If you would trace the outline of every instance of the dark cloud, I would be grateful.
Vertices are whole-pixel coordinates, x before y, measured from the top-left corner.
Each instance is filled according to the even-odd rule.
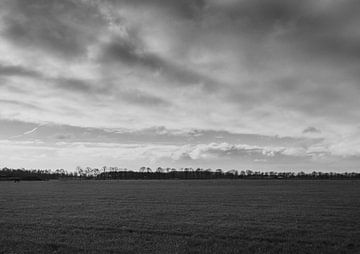
[[[270,0],[266,1],[256,0],[247,0],[243,1],[233,1],[221,3],[221,2],[212,1],[213,4],[209,6],[208,12],[212,14],[216,14],[223,19],[224,22],[233,27],[236,26],[248,32],[253,33],[264,32],[266,33],[270,32],[278,26],[283,24],[287,24],[301,16],[304,11],[306,6],[309,1],[302,1]],[[227,25],[222,23],[221,25]]]
[[[125,6],[141,7],[147,8],[152,7],[159,8],[185,18],[196,18],[198,13],[205,5],[205,1],[201,0],[191,1],[187,0],[173,1],[105,1],[101,4],[96,2],[67,0],[61,1],[51,0],[47,1],[41,0],[28,1],[22,0],[15,0],[2,2],[2,8],[9,10],[4,17],[3,21],[5,25],[4,36],[12,42],[22,47],[46,50],[61,57],[71,58],[75,57],[84,56],[87,52],[87,47],[98,39],[98,34],[107,29],[109,24],[107,19],[99,9],[103,5],[110,4],[119,7]],[[113,18],[118,20],[118,17]]]
[[[71,93],[76,93],[85,96],[91,96],[96,97],[97,95],[101,96],[104,95],[108,95],[114,92],[112,89],[112,85],[104,81],[75,78],[61,76],[59,77],[43,77],[43,80],[49,83],[58,89]]]
[[[50,77],[45,73],[41,73],[41,72],[30,69],[27,67],[11,65],[0,65],[0,76],[23,76],[27,77],[34,78],[40,81],[45,81],[50,83],[62,89],[72,91],[86,93],[92,93],[106,91],[106,88],[102,88],[99,86],[94,86],[93,81],[89,80],[73,78],[63,77],[62,76],[58,77]]]
[[[55,139],[62,140],[68,140],[72,138],[73,136],[70,134],[57,134],[56,136],[55,134]]]
[[[102,85],[94,83],[96,81],[70,78],[56,78],[47,80],[56,85],[58,88],[71,93],[75,92],[81,95],[87,96],[91,95],[95,98],[101,99],[101,96],[108,95],[115,95],[118,100],[129,102],[127,103],[143,106],[171,106],[170,102],[155,95],[152,95],[146,92],[142,91],[138,89],[123,89],[121,88],[115,89],[113,84],[103,81]]]
[[[152,53],[146,52],[140,46],[136,45],[138,42],[127,41],[121,38],[114,38],[109,44],[104,47],[103,55],[101,60],[104,62],[112,62],[114,63],[119,62],[127,65],[134,66],[153,72],[158,72],[169,81],[169,85],[175,84],[179,84],[187,86],[193,85],[198,85],[209,91],[216,89],[219,84],[214,80],[194,70],[192,70],[184,66],[180,66],[175,64],[169,60]]]
[[[42,76],[37,72],[21,66],[11,65],[4,65],[0,64],[0,76],[22,76],[37,77]]]
[[[358,115],[357,111],[347,109],[352,108],[358,108],[360,104],[357,99],[359,92],[355,85],[354,80],[348,78],[345,73],[339,73],[337,69],[330,73],[317,75],[310,71],[303,72],[299,71],[289,77],[280,78],[274,81],[262,89],[269,91],[270,98],[272,104],[284,108],[291,109],[309,116],[323,117],[325,116],[332,119],[340,119],[345,122],[351,122],[357,119]],[[316,73],[316,66],[314,70]]]
[[[230,4],[215,4],[212,11],[215,13],[220,11],[223,23],[212,29],[218,29],[222,26],[230,26],[232,31],[236,30],[250,42],[241,49],[247,52],[245,66],[260,80],[249,85],[241,85],[242,90],[236,88],[229,95],[230,99],[245,107],[257,108],[262,105],[275,105],[280,109],[290,109],[311,117],[324,117],[341,120],[343,122],[357,122],[360,115],[354,110],[349,110],[360,106],[359,101],[356,99],[359,95],[358,85],[360,80],[358,75],[360,59],[360,37],[356,29],[360,21],[358,14],[360,6],[357,1],[286,1],[276,0],[264,3],[260,1],[235,1]],[[270,80],[275,76],[277,80]],[[239,38],[239,42],[245,39]]]
[[[6,66],[0,65],[0,75],[7,76],[27,76],[33,78],[37,78],[38,80],[47,82],[62,90],[73,93],[77,93],[85,96],[92,95],[94,96],[103,95],[114,93],[113,85],[104,81],[105,85],[103,86],[97,84],[92,80],[88,80],[72,78],[62,77],[50,78],[52,77],[46,77],[45,74],[19,66]],[[125,89],[118,91],[118,96],[124,101],[129,102],[133,104],[151,106],[170,106],[171,104],[166,100],[154,95],[152,95],[138,89],[130,89],[124,90]],[[31,105],[26,103],[13,100],[0,100],[0,103],[12,104],[22,106],[27,106],[28,108],[41,109],[35,105]]]
[[[201,21],[206,24],[204,32],[230,37],[234,33],[238,35],[237,39],[238,43],[244,45],[242,49],[245,53],[248,67],[256,72],[261,71],[260,67],[266,69],[283,62],[291,63],[293,65],[308,63],[312,66],[316,64],[344,68],[345,66],[349,68],[359,62],[360,50],[360,38],[355,30],[360,21],[359,15],[360,5],[356,0],[340,1],[312,1],[308,0],[300,1],[274,0],[264,1],[256,0],[221,2],[211,1]]]
[[[318,129],[314,127],[310,126],[311,127],[307,127],[307,128],[303,130],[303,133],[320,133],[322,132]]]
[[[102,93],[109,92],[107,87],[95,86],[91,80],[80,79],[76,78],[61,77],[49,77],[46,73],[42,73],[38,71],[33,70],[26,67],[11,65],[0,65],[0,76],[12,76],[17,77],[21,76],[33,78],[39,81],[49,83],[54,86],[59,88],[65,90],[72,92],[78,92],[86,94],[97,93]]]
[[[146,0],[148,1],[140,0],[111,0],[107,1],[114,5],[123,6],[129,6],[137,8],[142,8],[146,9],[151,8],[156,8],[161,9],[166,12],[168,12],[176,17],[184,18],[189,19],[197,19],[203,10],[207,5],[206,0]]]
[[[21,47],[30,48],[35,48],[43,50],[47,50],[62,57],[69,57],[71,58],[81,56],[85,54],[87,45],[96,39],[96,35],[95,30],[100,29],[105,23],[97,9],[83,2],[67,0],[61,1],[51,0],[47,1],[41,0],[26,1],[20,0],[16,0],[3,3],[10,11],[4,18],[5,30],[5,37]]]
[[[90,85],[88,84],[92,81],[88,81],[79,79],[65,78],[61,78],[63,79],[55,79],[55,82],[59,84],[61,87],[62,88],[69,90],[74,90],[82,92],[88,92],[92,90]]]
[[[278,35],[277,40],[283,47],[281,48],[286,49],[285,44],[292,45],[287,52],[287,57],[291,57],[295,61],[312,61],[312,65],[317,64],[324,64],[334,66],[349,66],[360,60],[360,37],[354,34],[353,26],[360,23],[360,19],[358,13],[360,10],[360,4],[356,1],[345,1],[341,3],[337,1],[329,1],[320,3],[312,1],[301,1],[294,8],[290,16],[283,25],[283,32]],[[270,29],[269,33],[273,32]],[[277,1],[283,4],[283,2]]]
[[[126,101],[131,103],[136,104],[143,106],[168,106],[172,105],[168,101],[161,98],[136,89],[129,89],[131,90],[126,90],[121,92],[121,98]]]

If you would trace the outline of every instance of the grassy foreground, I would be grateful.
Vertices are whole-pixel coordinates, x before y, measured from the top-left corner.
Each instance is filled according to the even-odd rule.
[[[0,253],[295,253],[360,253],[360,181],[322,180],[186,180],[147,180],[93,181],[56,181],[34,182],[0,182]]]

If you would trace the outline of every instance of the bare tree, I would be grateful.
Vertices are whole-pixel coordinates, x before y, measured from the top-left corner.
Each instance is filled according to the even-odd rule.
[[[156,170],[157,173],[163,173],[164,171],[165,170],[161,167],[158,167]]]
[[[80,178],[83,176],[83,172],[84,172],[82,168],[79,166],[77,166],[76,169],[76,171]]]

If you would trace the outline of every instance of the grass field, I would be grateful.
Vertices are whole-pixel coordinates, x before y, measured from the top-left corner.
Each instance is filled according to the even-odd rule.
[[[57,181],[35,182],[0,182],[0,253],[360,253],[360,181],[270,180],[196,180],[182,181],[178,180],[156,181],[126,180],[122,181]]]

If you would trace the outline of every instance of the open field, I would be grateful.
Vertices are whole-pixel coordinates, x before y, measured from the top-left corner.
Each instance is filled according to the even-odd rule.
[[[56,181],[34,182],[0,182],[0,253],[360,253],[360,181],[272,180],[190,180],[186,181],[174,180],[125,180],[123,181]]]

